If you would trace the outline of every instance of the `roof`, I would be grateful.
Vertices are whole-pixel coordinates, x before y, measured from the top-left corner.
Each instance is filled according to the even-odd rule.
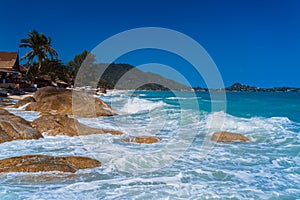
[[[25,66],[21,65],[19,65],[19,70],[22,74],[23,73],[27,72],[27,68]]]
[[[12,69],[15,65],[18,60],[18,52],[0,52],[0,68],[3,69]]]

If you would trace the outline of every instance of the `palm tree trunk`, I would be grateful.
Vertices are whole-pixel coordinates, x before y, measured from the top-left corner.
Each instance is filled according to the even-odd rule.
[[[38,69],[40,70],[42,66],[42,56],[40,54],[38,57]]]

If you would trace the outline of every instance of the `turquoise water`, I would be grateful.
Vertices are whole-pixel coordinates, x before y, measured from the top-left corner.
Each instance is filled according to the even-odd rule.
[[[47,136],[41,140],[15,141],[1,144],[1,158],[33,153],[40,153],[52,155],[81,155],[94,157],[102,162],[103,166],[93,169],[81,170],[74,174],[62,173],[17,173],[1,174],[0,185],[0,199],[157,199],[300,199],[300,93],[226,93],[226,102],[223,98],[211,100],[208,93],[179,92],[175,94],[171,92],[147,92],[143,91],[133,92],[141,95],[134,97],[130,96],[131,91],[116,91],[100,98],[113,106],[119,115],[112,117],[105,117],[93,119],[79,119],[84,123],[94,127],[115,129],[123,131],[125,135],[121,137],[144,135],[154,135],[163,139],[160,143],[147,145],[122,143],[119,136],[105,135],[93,135],[78,137],[67,137],[63,136],[53,137]],[[240,133],[250,138],[251,142],[245,143],[214,143],[209,140],[210,135],[217,130],[224,130]],[[37,117],[37,113],[20,110],[11,111],[31,121]],[[212,109],[211,105],[215,105],[217,109]],[[220,110],[225,104],[226,110]]]

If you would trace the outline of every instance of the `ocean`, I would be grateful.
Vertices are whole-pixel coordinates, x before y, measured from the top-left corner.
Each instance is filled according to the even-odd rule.
[[[121,130],[125,135],[92,135],[76,137],[58,136],[53,137],[45,135],[43,139],[14,141],[1,144],[0,159],[27,154],[68,155],[77,155],[93,157],[101,161],[103,166],[97,168],[81,170],[75,173],[16,173],[0,174],[0,199],[91,199],[225,199],[300,199],[300,93],[226,93],[226,99],[220,98],[211,98],[209,93],[140,91],[110,91],[107,95],[98,97],[114,107],[118,115],[111,117],[87,118],[78,119],[83,123],[93,127]],[[221,130],[240,133],[247,137],[252,141],[244,143],[217,143],[209,141],[212,132]],[[138,144],[122,142],[119,138],[142,135],[156,136],[162,138],[161,142],[152,144]],[[10,109],[10,111],[31,121],[38,117],[38,113],[19,109]]]

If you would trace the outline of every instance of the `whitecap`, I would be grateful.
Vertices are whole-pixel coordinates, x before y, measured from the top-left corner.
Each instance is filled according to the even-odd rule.
[[[160,107],[162,107],[166,105],[163,101],[152,101],[144,99],[135,98],[131,98],[129,99],[128,99],[124,106],[119,110],[120,114],[133,114],[137,113],[150,111]]]

